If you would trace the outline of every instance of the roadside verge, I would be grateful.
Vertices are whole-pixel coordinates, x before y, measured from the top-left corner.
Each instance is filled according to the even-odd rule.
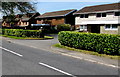
[[[90,54],[81,52],[75,51],[75,49],[71,48],[73,49],[68,49],[71,47],[67,48],[62,46],[58,46],[59,45],[61,44],[53,44],[55,45],[51,46],[52,50],[56,52],[61,53],[63,55],[64,55],[75,58],[87,61],[90,61],[91,62],[100,64],[113,67],[118,68],[120,68],[118,65],[118,61],[119,62],[117,58],[113,59],[106,57],[95,55]],[[57,45],[57,46],[56,46],[56,45]]]

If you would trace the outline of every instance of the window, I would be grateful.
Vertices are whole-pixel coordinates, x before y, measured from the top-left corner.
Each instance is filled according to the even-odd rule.
[[[80,31],[87,31],[87,25],[80,25]]]
[[[87,14],[85,14],[85,18],[88,18],[89,15]]]
[[[97,17],[101,17],[101,13],[97,13]]]
[[[80,18],[84,18],[84,17],[83,13],[81,16],[80,14]]]
[[[117,30],[118,29],[118,25],[114,24],[108,24],[106,25],[105,26],[105,30]]]
[[[105,29],[110,29],[110,25],[105,25]]]
[[[97,13],[96,17],[106,17],[106,13]]]
[[[89,16],[89,14],[82,14],[81,13],[80,18],[88,18]]]
[[[106,17],[106,13],[102,13],[102,17]]]
[[[112,29],[117,29],[117,25],[113,24],[115,25],[112,25]]]
[[[115,16],[120,16],[120,12],[115,12]]]

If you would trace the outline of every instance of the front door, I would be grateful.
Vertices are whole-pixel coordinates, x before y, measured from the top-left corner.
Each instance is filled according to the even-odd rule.
[[[91,25],[91,32],[94,33],[100,33],[100,25]]]

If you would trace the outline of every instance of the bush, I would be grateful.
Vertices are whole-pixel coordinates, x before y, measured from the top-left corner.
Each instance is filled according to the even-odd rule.
[[[103,54],[114,55],[120,55],[120,39],[118,35],[103,34],[89,33],[72,32],[69,31],[61,31],[60,33],[59,31],[58,38],[59,42],[63,45],[79,49],[90,50]]]
[[[39,30],[30,30],[16,29],[2,29],[2,34],[5,35],[13,36],[22,37],[40,37],[41,33],[41,31]]]
[[[69,24],[61,24],[57,25],[57,30],[60,31],[69,31],[71,27],[71,25]]]

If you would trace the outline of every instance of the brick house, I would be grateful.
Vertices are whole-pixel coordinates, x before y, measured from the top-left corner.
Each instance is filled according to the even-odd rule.
[[[76,15],[75,20],[75,24],[77,27],[78,30],[79,28],[79,31],[86,31],[94,33],[99,33],[114,34],[120,34],[120,22],[118,20],[120,17],[120,3],[115,3],[111,4],[107,4],[101,5],[91,6],[85,7],[82,9],[74,13],[75,17]]]
[[[9,16],[3,16],[2,21],[2,27],[10,27],[10,21],[6,18]]]
[[[36,24],[35,16],[36,17],[40,15],[37,11],[37,13],[29,13],[22,16],[19,21],[17,25],[20,27],[27,28],[31,28],[31,24]]]
[[[2,27],[9,28],[30,28],[31,23],[32,24],[35,24],[36,22],[35,17],[39,16],[40,15],[37,11],[37,13],[33,13],[23,14],[18,14],[14,16],[14,20],[13,21],[9,20],[8,16],[3,16],[3,18]],[[13,23],[11,26],[11,21]]]
[[[73,13],[77,11],[76,9],[73,9],[69,10],[64,10],[60,11],[48,12],[41,15],[37,17],[36,18],[37,22],[35,23],[40,24],[49,24],[53,26],[60,24],[68,24],[75,25],[75,18],[73,14]]]
[[[2,25],[3,28],[14,28],[18,27],[18,23],[20,19],[23,15],[24,14],[18,14],[12,17],[14,17],[14,20],[10,20],[9,16],[3,16],[3,20]],[[12,26],[11,24],[12,21]]]

